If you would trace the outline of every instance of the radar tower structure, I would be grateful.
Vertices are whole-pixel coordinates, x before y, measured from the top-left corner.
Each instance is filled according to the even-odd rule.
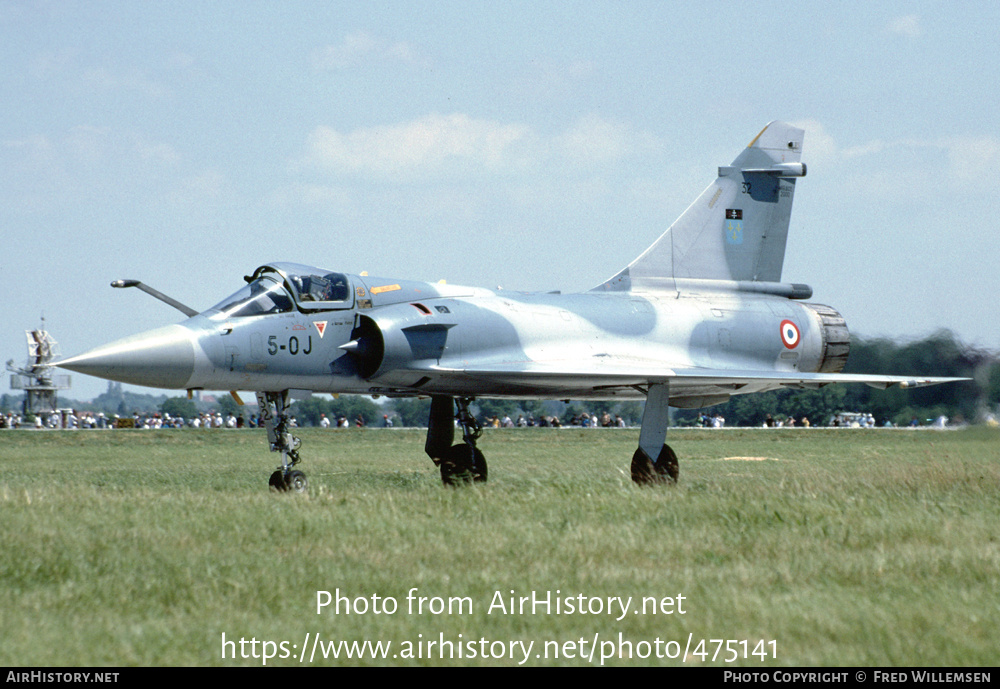
[[[54,366],[50,363],[56,358],[58,351],[58,344],[46,330],[43,315],[41,325],[38,329],[26,331],[28,355],[26,365],[20,368],[15,366],[12,359],[6,363],[7,370],[12,373],[10,385],[12,390],[23,390],[25,394],[23,409],[24,415],[50,414],[57,410],[57,391],[71,388],[71,376],[66,374],[54,374]]]

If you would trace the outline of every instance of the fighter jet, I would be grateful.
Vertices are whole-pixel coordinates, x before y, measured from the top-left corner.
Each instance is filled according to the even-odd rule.
[[[426,452],[438,467],[445,485],[487,480],[489,468],[477,443],[482,430],[469,409],[475,397],[599,400],[645,399],[639,442],[631,461],[631,478],[639,484],[672,483],[679,477],[676,453],[665,443],[669,420],[668,407],[697,408],[725,402],[732,396],[782,388],[817,388],[834,383],[864,383],[876,387],[914,387],[962,379],[842,374],[851,340],[844,318],[832,307],[809,302],[813,290],[807,285],[780,281],[795,185],[808,171],[801,159],[804,131],[782,122],[770,122],[665,232],[632,263],[589,291],[578,293],[508,291],[351,274],[286,262],[267,263],[243,278],[247,285],[201,313],[135,281],[115,281],[117,287],[138,286],[185,313],[186,321],[119,340],[57,363],[63,368],[121,382],[166,389],[255,391],[272,451],[281,454],[281,464],[269,478],[275,491],[305,491],[307,477],[298,469],[300,444],[289,428],[290,400],[313,393],[351,393],[397,397],[431,397]],[[455,443],[456,426],[462,430],[462,442]]]

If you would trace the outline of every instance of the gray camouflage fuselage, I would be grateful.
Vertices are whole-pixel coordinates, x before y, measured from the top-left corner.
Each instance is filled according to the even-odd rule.
[[[304,486],[304,475],[289,470],[298,461],[297,442],[286,431],[288,399],[295,391],[432,397],[426,452],[440,465],[445,482],[472,471],[477,480],[486,480],[485,461],[475,448],[476,426],[467,409],[474,397],[582,399],[641,398],[647,399],[632,474],[637,482],[677,477],[676,457],[664,441],[669,420],[668,406],[699,407],[725,402],[730,396],[780,388],[816,388],[832,383],[862,382],[876,387],[929,385],[958,379],[842,374],[851,341],[844,319],[831,307],[804,302],[813,295],[808,285],[780,282],[796,181],[807,174],[801,156],[804,131],[779,121],[768,124],[663,234],[632,263],[590,291],[576,294],[514,292],[344,274],[291,263],[268,264],[246,278],[247,286],[201,314],[135,281],[117,281],[114,286],[139,286],[190,316],[185,322],[120,340],[58,363],[62,367],[123,382],[160,388],[257,391],[272,450],[283,453],[281,476],[272,476],[272,486]],[[463,428],[465,444],[451,446],[456,418]]]
[[[160,343],[165,360],[151,373],[148,352],[135,352],[136,364],[142,358],[146,368],[125,360],[114,374],[126,383],[185,389],[311,390],[317,392],[399,395],[430,394],[596,399],[644,397],[640,387],[652,379],[672,377],[676,370],[815,372],[846,355],[846,331],[841,323],[824,326],[815,306],[769,295],[719,292],[595,292],[567,294],[509,292],[354,276],[350,276],[352,303],[344,308],[306,313],[300,311],[232,317],[213,309],[180,323],[134,339]],[[674,405],[699,406],[697,398],[726,396],[736,391],[731,381],[721,385],[694,382],[675,385],[671,395]],[[793,322],[801,335],[792,348],[782,340],[781,323]],[[738,392],[754,392],[778,385],[746,384]],[[359,340],[364,351],[346,351],[340,347]],[[120,353],[131,345],[126,341],[108,346]]]

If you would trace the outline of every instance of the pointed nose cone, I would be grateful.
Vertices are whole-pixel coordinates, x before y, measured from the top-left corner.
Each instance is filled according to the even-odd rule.
[[[173,325],[142,333],[101,346],[83,354],[55,363],[59,367],[81,373],[111,380],[143,386],[176,389],[184,389],[194,373],[194,348],[191,331],[180,325]]]

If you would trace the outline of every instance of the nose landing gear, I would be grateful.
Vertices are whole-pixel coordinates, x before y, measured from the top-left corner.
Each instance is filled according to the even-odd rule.
[[[305,473],[291,468],[300,461],[298,450],[302,442],[289,432],[290,425],[287,413],[289,405],[288,391],[279,392],[256,392],[261,417],[267,430],[271,452],[281,452],[282,465],[270,475],[269,487],[276,492],[292,492],[303,493],[308,489]]]

